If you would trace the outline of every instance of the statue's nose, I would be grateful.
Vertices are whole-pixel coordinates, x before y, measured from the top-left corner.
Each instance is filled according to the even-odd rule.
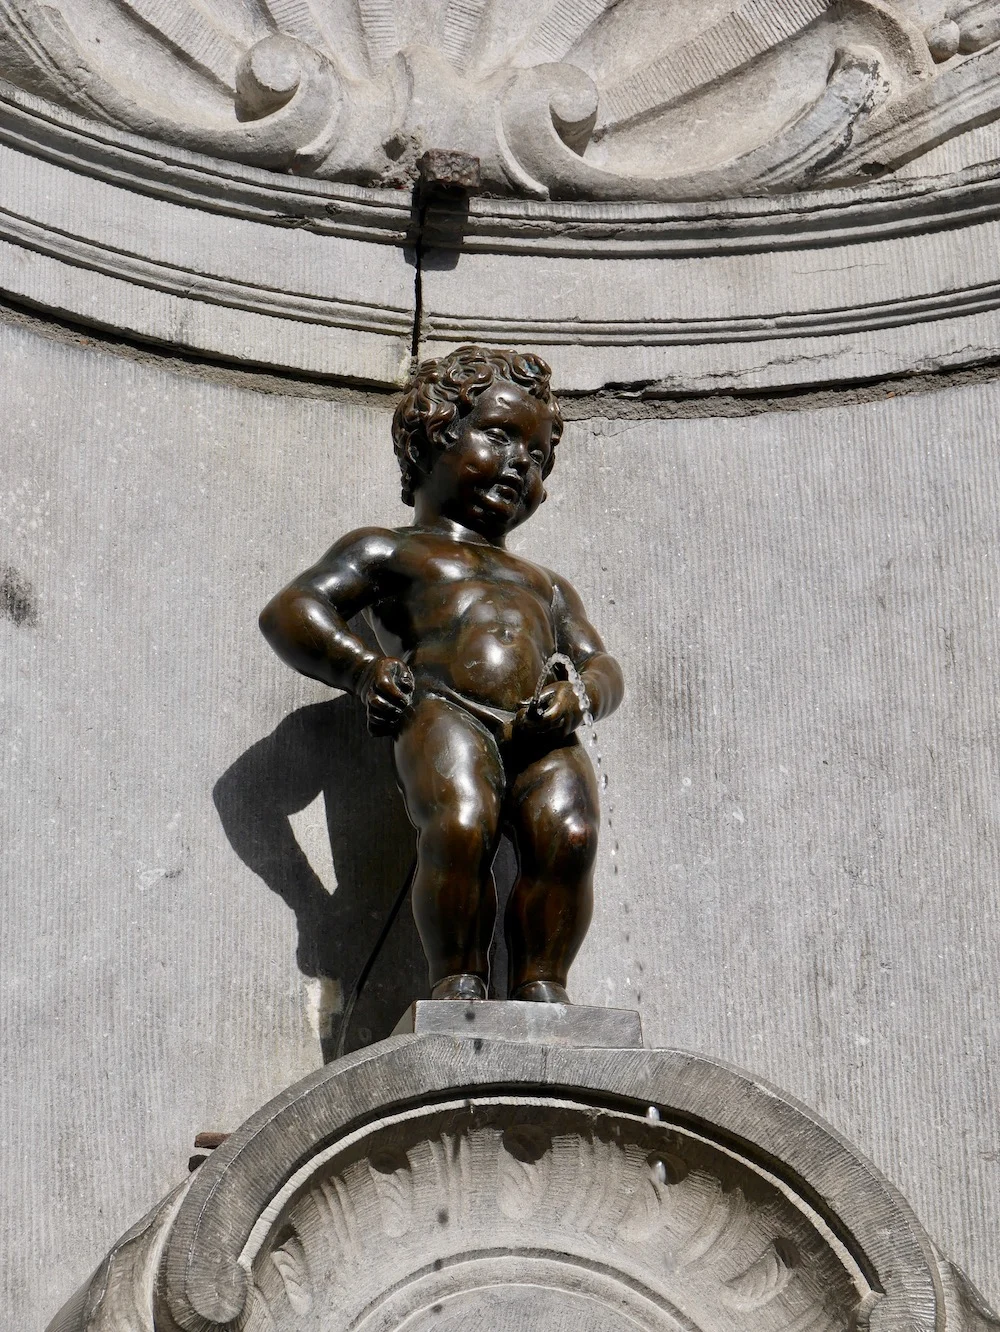
[[[531,464],[530,452],[524,442],[513,444],[508,460],[510,465],[519,471],[522,475],[526,474]]]

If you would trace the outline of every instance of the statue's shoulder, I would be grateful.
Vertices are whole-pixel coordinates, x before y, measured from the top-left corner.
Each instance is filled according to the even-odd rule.
[[[566,585],[566,580],[559,574],[547,566],[523,558],[522,564],[532,572],[546,587],[550,596],[556,596],[560,588]]]
[[[398,553],[406,529],[394,529],[372,526],[367,526],[350,531],[339,538],[331,547],[324,558],[325,563],[349,560],[367,565],[381,563]]]

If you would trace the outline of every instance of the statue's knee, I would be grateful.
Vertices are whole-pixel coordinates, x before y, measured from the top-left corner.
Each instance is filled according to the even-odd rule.
[[[487,808],[477,810],[443,811],[422,833],[421,844],[455,867],[477,868],[492,847],[495,839],[495,819]]]
[[[565,872],[577,875],[588,872],[593,866],[597,855],[598,833],[597,824],[583,817],[572,817],[563,821],[560,827],[557,842],[557,856],[560,868]]]

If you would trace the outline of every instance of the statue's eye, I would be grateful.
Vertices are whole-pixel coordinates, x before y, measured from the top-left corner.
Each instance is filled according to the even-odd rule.
[[[506,445],[508,441],[507,431],[499,427],[495,427],[487,430],[486,435],[492,442],[501,445]]]
[[[544,465],[545,456],[543,450],[539,449],[533,449],[530,454],[531,458],[540,466]]]

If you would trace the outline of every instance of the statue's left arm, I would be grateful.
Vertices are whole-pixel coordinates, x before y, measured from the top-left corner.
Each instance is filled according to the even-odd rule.
[[[607,716],[618,708],[624,693],[624,681],[620,665],[614,657],[605,650],[603,642],[588,618],[579,595],[565,579],[554,575],[553,609],[557,632],[557,649],[572,660],[585,685],[595,721]]]

